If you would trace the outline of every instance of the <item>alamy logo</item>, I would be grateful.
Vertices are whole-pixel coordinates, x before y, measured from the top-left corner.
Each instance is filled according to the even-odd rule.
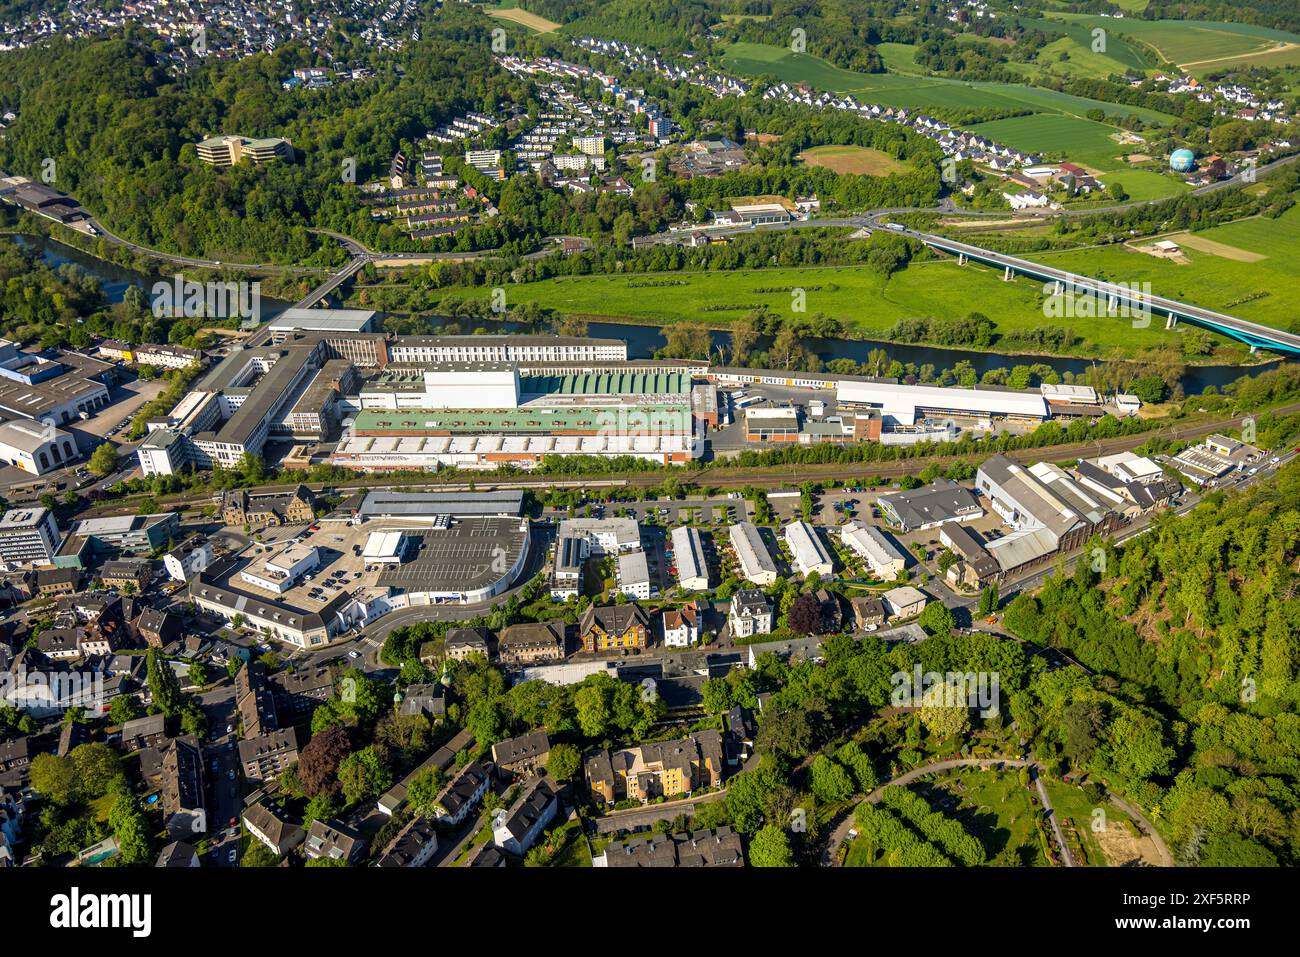
[[[198,317],[220,318],[237,317],[260,322],[260,282],[213,282],[201,283],[186,280],[178,273],[171,282],[159,281],[152,288],[152,313],[159,318]]]
[[[150,937],[151,931],[151,894],[82,894],[75,885],[68,894],[56,894],[51,899],[50,927],[57,929],[130,929],[136,938]]]
[[[912,672],[900,671],[891,676],[891,704],[896,707],[924,708],[929,707],[976,709],[983,718],[1000,713],[1000,674],[996,672],[925,672],[920,664],[916,664]]]

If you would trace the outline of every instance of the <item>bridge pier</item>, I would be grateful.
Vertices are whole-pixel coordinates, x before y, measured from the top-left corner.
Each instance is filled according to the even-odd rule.
[[[1003,281],[1012,281],[1012,273],[1011,268],[1009,265],[1005,267]]]
[[[1177,321],[1177,317],[1171,313],[1168,317],[1167,322],[1165,327],[1167,331],[1176,327]]]
[[[965,255],[961,253],[958,253],[958,265],[965,265],[967,260]]]

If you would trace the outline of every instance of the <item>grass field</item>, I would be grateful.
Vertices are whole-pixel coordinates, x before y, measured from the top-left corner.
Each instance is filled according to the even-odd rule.
[[[1120,157],[1133,149],[1128,146],[1122,146],[1110,136],[1116,131],[1112,126],[1079,117],[1059,114],[1040,114],[1032,116],[1017,117],[974,125],[971,130],[1012,147],[1040,154],[1059,154],[1068,156],[1071,161],[1098,171],[1120,170],[1127,166]]]
[[[829,169],[836,173],[875,176],[885,176],[907,170],[905,165],[882,151],[864,147],[847,145],[816,147],[799,154],[799,158],[810,165]]]
[[[902,75],[898,73],[866,74],[839,68],[819,58],[805,54],[795,54],[782,47],[749,43],[737,43],[728,48],[724,56],[724,67],[748,76],[772,75],[785,82],[806,82],[819,89],[850,94],[866,101],[912,109],[966,108],[971,109],[992,108],[1043,113],[1061,113],[1082,117],[1089,109],[1100,108],[1109,116],[1136,115],[1151,122],[1164,123],[1172,121],[1173,117],[1157,111],[1105,102],[1025,85],[988,82],[966,82],[943,78]]]
[[[873,272],[853,267],[769,269],[703,273],[677,272],[662,275],[683,284],[647,288],[634,285],[654,277],[618,275],[567,277],[508,287],[510,302],[531,302],[563,313],[665,326],[687,321],[721,329],[762,305],[776,314],[789,314],[792,287],[806,290],[807,312],[830,315],[864,339],[879,335],[903,318],[957,318],[975,310],[986,314],[1004,334],[1037,328],[1045,324],[1041,286],[1027,279],[1004,283],[999,272],[973,265],[959,266],[950,261],[916,264],[886,279]],[[1178,332],[1165,331],[1161,322],[1136,331],[1123,319],[1050,320],[1055,324],[1071,325],[1087,344],[1075,353],[1100,357],[1131,355],[1134,349],[1162,343],[1177,343]],[[444,293],[468,299],[489,295],[485,288],[451,288]]]
[[[559,29],[561,25],[517,6],[517,0],[502,0],[497,9],[487,8],[483,9],[489,16],[513,22],[539,33],[550,33]]]
[[[913,787],[933,808],[959,821],[969,833],[980,841],[991,861],[1008,848],[1014,849],[1022,865],[1041,866],[1048,864],[1041,851],[1035,828],[1036,810],[1014,772],[998,772],[990,770],[973,770],[962,773],[954,772],[936,776]],[[883,857],[871,860],[866,842],[860,837],[850,845],[844,867],[887,867]]]
[[[1190,265],[1178,265],[1119,246],[1075,252],[1038,254],[1035,258],[1045,263],[1116,281],[1150,282],[1155,293],[1282,329],[1291,329],[1297,324],[1294,304],[1300,296],[1300,275],[1293,264],[1300,258],[1300,207],[1292,208],[1275,220],[1256,217],[1197,232],[1195,237],[1267,258],[1248,263],[1195,248],[1197,243],[1182,239],[1183,251]]]
[[[1050,43],[1040,51],[1033,64],[1011,64],[1012,68],[1031,74],[1040,69],[1063,75],[1090,78],[1104,78],[1112,74],[1132,70],[1143,71],[1147,66],[1140,48],[1129,44],[1121,36],[1109,36],[1104,52],[1093,52],[1094,41],[1090,25],[1065,21],[1019,17],[1019,23],[1029,29],[1039,29],[1047,33],[1065,32],[1066,36]],[[1069,58],[1063,61],[1059,58],[1063,53]]]
[[[1135,169],[1121,158],[1135,149],[1133,145],[1122,145],[1112,138],[1113,127],[1087,119],[1063,115],[1039,114],[974,125],[973,130],[994,140],[1016,148],[1040,154],[1058,156],[1100,173],[1103,185],[1120,182],[1133,200],[1146,200],[1174,196],[1189,189],[1183,180],[1148,169]],[[1105,205],[1109,200],[1097,200],[1096,205]]]
[[[1228,61],[1264,54],[1286,44],[1297,44],[1285,61],[1291,63],[1300,63],[1300,36],[1252,24],[1185,20],[1159,20],[1151,21],[1129,18],[1121,20],[1085,14],[1049,13],[1048,18],[1090,30],[1099,27],[1120,38],[1131,37],[1149,45],[1168,61],[1184,66],[1221,66]]]

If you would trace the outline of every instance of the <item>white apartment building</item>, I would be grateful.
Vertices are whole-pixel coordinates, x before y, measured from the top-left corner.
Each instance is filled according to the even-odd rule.
[[[787,544],[791,550],[796,566],[805,577],[815,572],[824,577],[831,575],[833,571],[833,561],[831,555],[811,524],[801,521],[791,523],[785,527],[784,534]]]
[[[841,527],[841,539],[844,545],[864,560],[875,577],[884,580],[893,580],[906,567],[907,561],[906,556],[877,527],[851,522]]]
[[[651,583],[647,557],[642,550],[619,555],[617,563],[617,578],[619,591],[631,599],[647,600],[652,597]]]
[[[635,519],[623,517],[597,519],[568,519],[560,522],[557,532],[557,541],[567,538],[581,539],[587,541],[590,554],[601,555],[610,554],[615,555],[642,550],[639,526]]]
[[[708,569],[703,550],[700,534],[696,529],[688,526],[681,526],[672,530],[671,539],[674,560],[678,571],[678,580],[682,588],[691,591],[704,591],[708,589]]]
[[[0,519],[0,561],[17,565],[46,564],[50,562],[58,549],[60,540],[58,529],[52,512],[42,507],[10,509]]]
[[[729,529],[729,538],[743,577],[750,582],[762,586],[774,584],[777,576],[777,567],[761,537],[759,530],[752,522],[740,522]]]

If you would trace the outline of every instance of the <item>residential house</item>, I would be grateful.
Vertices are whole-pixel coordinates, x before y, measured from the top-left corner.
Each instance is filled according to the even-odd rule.
[[[312,821],[303,843],[303,853],[310,859],[341,860],[350,865],[358,864],[363,860],[368,844],[366,838],[338,820],[332,819],[317,819]]]
[[[503,664],[533,664],[539,662],[562,660],[565,656],[568,627],[562,619],[544,622],[524,623],[509,626],[500,633],[497,644],[497,660]]]
[[[488,761],[476,760],[466,765],[441,792],[435,802],[434,811],[436,819],[441,823],[456,825],[461,823],[482,798],[490,785],[492,768],[492,763]]]
[[[242,735],[246,738],[255,738],[276,730],[280,727],[275,706],[275,695],[267,680],[265,668],[260,662],[249,661],[244,663],[236,673],[234,681],[235,702],[240,718]]]
[[[162,747],[167,738],[166,731],[166,716],[159,713],[131,720],[124,723],[121,732],[121,749],[127,753],[134,753],[145,749]]]
[[[479,627],[472,628],[457,628],[449,629],[444,638],[444,648],[446,657],[453,660],[463,661],[475,654],[486,658],[489,653],[490,634],[486,629]]]
[[[881,597],[891,620],[909,618],[919,615],[927,603],[927,595],[912,586],[901,586],[883,593]]]
[[[657,834],[635,837],[625,843],[610,844],[602,854],[593,859],[593,867],[745,867],[740,837],[727,826],[715,829],[669,835]]]
[[[600,606],[589,607],[579,622],[579,637],[584,649],[589,652],[647,648],[649,644],[649,617],[639,604],[632,602],[623,605]]]
[[[139,592],[145,589],[153,577],[152,561],[144,558],[126,558],[107,561],[101,566],[100,579],[105,587],[130,592]]]
[[[299,759],[299,747],[295,729],[291,727],[252,737],[246,737],[237,744],[243,776],[251,782],[260,782],[274,779]]]
[[[773,623],[773,611],[764,593],[756,589],[744,589],[736,592],[731,599],[728,622],[731,638],[747,638],[756,634],[771,634]]]
[[[851,609],[854,619],[855,627],[861,630],[873,630],[884,625],[886,618],[885,606],[879,597],[862,595],[853,597],[850,602]]]
[[[198,853],[194,845],[183,841],[174,841],[163,848],[158,857],[155,866],[161,868],[198,868],[200,864]]]
[[[315,514],[315,499],[313,493],[305,486],[300,484],[289,493],[277,495],[250,495],[248,491],[242,489],[225,492],[222,497],[222,522],[227,525],[256,527],[275,526],[293,523],[313,521]]]
[[[540,728],[528,733],[499,742],[492,747],[493,760],[499,771],[517,775],[531,775],[544,765],[549,757],[550,743],[546,730]]]
[[[242,817],[243,824],[250,834],[280,858],[303,842],[305,835],[301,822],[274,803],[267,801],[260,801],[244,810]]]
[[[436,830],[429,820],[418,816],[413,818],[398,834],[383,852],[376,866],[381,867],[425,867],[439,847]]]
[[[208,829],[206,801],[204,787],[202,747],[196,737],[188,735],[174,740],[164,753],[162,761],[162,803],[167,830],[175,839],[206,834]]]
[[[700,639],[701,634],[700,621],[701,615],[699,607],[695,601],[691,601],[679,608],[665,610],[662,616],[664,643],[666,647],[687,647],[695,645]]]
[[[137,634],[149,647],[162,648],[179,639],[183,633],[183,622],[181,616],[163,609],[144,607],[134,625]]]
[[[559,797],[550,779],[546,777],[536,777],[526,786],[509,808],[499,810],[494,817],[493,828],[493,843],[502,850],[518,856],[524,855],[557,815],[559,808]]]
[[[609,805],[625,799],[646,801],[659,797],[689,796],[694,790],[721,785],[724,764],[721,734],[713,729],[693,733],[679,740],[649,743],[613,752],[603,750],[592,753],[584,760],[584,775],[593,798]]]

